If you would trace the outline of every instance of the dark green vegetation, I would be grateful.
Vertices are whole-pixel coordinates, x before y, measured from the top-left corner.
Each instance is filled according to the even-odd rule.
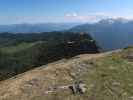
[[[54,61],[64,58],[69,58],[79,54],[88,53],[98,53],[99,51],[95,41],[88,35],[86,34],[82,34],[67,32],[50,32],[48,33],[28,34],[16,34],[4,33],[0,34],[0,76],[0,80],[2,80],[11,77],[15,75],[26,71],[42,65],[47,64]]]

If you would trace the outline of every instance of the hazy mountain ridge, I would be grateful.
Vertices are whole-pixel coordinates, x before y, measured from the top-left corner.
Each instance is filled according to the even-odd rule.
[[[106,19],[102,20],[96,23],[92,24],[85,24],[74,27],[68,31],[79,32],[86,32],[90,33],[90,34],[97,42],[101,47],[102,48],[104,49],[102,50],[110,50],[122,48],[130,45],[133,45],[133,22],[132,20],[118,19]]]
[[[37,23],[39,24],[19,24],[5,25],[0,25],[0,33],[4,32],[15,33],[31,33],[34,32],[32,33],[46,32],[57,31],[61,31],[66,30],[75,26],[79,24],[75,23],[39,23],[41,24]]]

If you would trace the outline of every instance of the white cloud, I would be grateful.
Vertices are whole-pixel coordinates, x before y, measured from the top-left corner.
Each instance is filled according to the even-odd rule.
[[[77,13],[74,13],[70,14],[66,14],[66,17],[77,17],[78,16]]]
[[[64,18],[65,18],[66,21],[70,21],[81,22],[92,22],[105,18],[106,18],[108,17],[104,14],[106,13],[90,13],[86,15],[78,15],[77,13],[73,13],[71,14],[66,14]]]
[[[111,18],[116,19],[121,18],[131,20],[133,20],[133,16],[123,16],[121,15],[122,16],[118,15],[113,14],[115,15],[109,13],[101,12],[97,12],[95,13],[89,13],[85,15],[79,15],[76,13],[66,14],[64,18],[65,21],[74,22],[95,22],[100,20],[103,19]]]

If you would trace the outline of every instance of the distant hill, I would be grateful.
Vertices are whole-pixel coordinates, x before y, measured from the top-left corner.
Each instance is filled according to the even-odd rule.
[[[50,63],[64,58],[68,58],[81,54],[88,53],[92,54],[95,53],[99,53],[99,48],[96,43],[92,38],[91,36],[87,34],[83,34],[70,32],[44,32],[46,33],[22,34],[16,34],[6,33],[0,34],[0,80],[2,80],[11,77],[15,75],[26,71],[34,68],[38,66],[44,65]]]
[[[122,48],[130,45],[133,45],[133,21],[131,21],[123,19],[105,19],[103,20],[102,20],[96,23],[92,24],[87,24],[79,25],[70,29],[69,31],[76,32],[86,32],[90,33],[90,34],[97,42],[103,50],[110,50]]]
[[[19,24],[5,25],[0,25],[0,33],[4,32],[15,33],[31,33],[34,32],[32,33],[36,32],[38,33],[39,32],[44,32],[59,31],[66,30],[75,26],[79,24],[73,23],[42,23],[40,24]]]

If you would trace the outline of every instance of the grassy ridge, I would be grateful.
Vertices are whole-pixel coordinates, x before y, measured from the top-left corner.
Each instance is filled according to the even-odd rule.
[[[70,94],[63,92],[59,92],[55,95],[57,96],[52,95],[51,98],[55,98],[55,100],[132,100],[133,98],[133,59],[130,58],[130,61],[128,58],[129,54],[133,53],[133,48],[129,48],[131,49],[122,50],[124,51],[117,53],[113,53],[104,57],[103,57],[96,59],[91,60],[93,63],[94,64],[90,65],[90,60],[85,60],[86,61],[81,62],[81,64],[88,65],[88,69],[89,68],[86,73],[79,77],[78,76],[78,80],[81,80],[85,82],[87,88],[87,92],[84,94],[80,95],[78,94],[74,95],[69,93]],[[38,100],[43,100],[42,98]],[[52,99],[47,99],[47,100],[51,100]],[[76,80],[73,81],[77,81],[77,78]],[[78,64],[77,66],[79,66]],[[83,71],[82,73],[84,73]],[[79,74],[81,74],[80,72]]]
[[[46,69],[45,65],[41,67],[20,75],[11,79],[4,81],[0,86],[1,92],[0,90],[0,95],[1,99],[2,97],[6,100],[19,100],[17,99],[24,100],[22,99],[29,100],[132,100],[133,96],[133,57],[132,52],[133,54],[133,48],[129,48],[118,52],[111,52],[107,53],[95,54],[89,55],[91,54],[80,55],[67,60],[68,59],[58,61],[54,63],[50,64],[48,64]],[[74,83],[79,81],[83,81],[85,83],[87,91],[83,94],[78,93],[74,94],[73,93],[70,88],[66,89],[58,89],[58,87],[71,85]],[[50,88],[51,90],[55,90],[54,92],[46,94],[44,93]],[[16,91],[17,95],[13,92],[14,91]],[[20,91],[22,92],[17,92]]]

